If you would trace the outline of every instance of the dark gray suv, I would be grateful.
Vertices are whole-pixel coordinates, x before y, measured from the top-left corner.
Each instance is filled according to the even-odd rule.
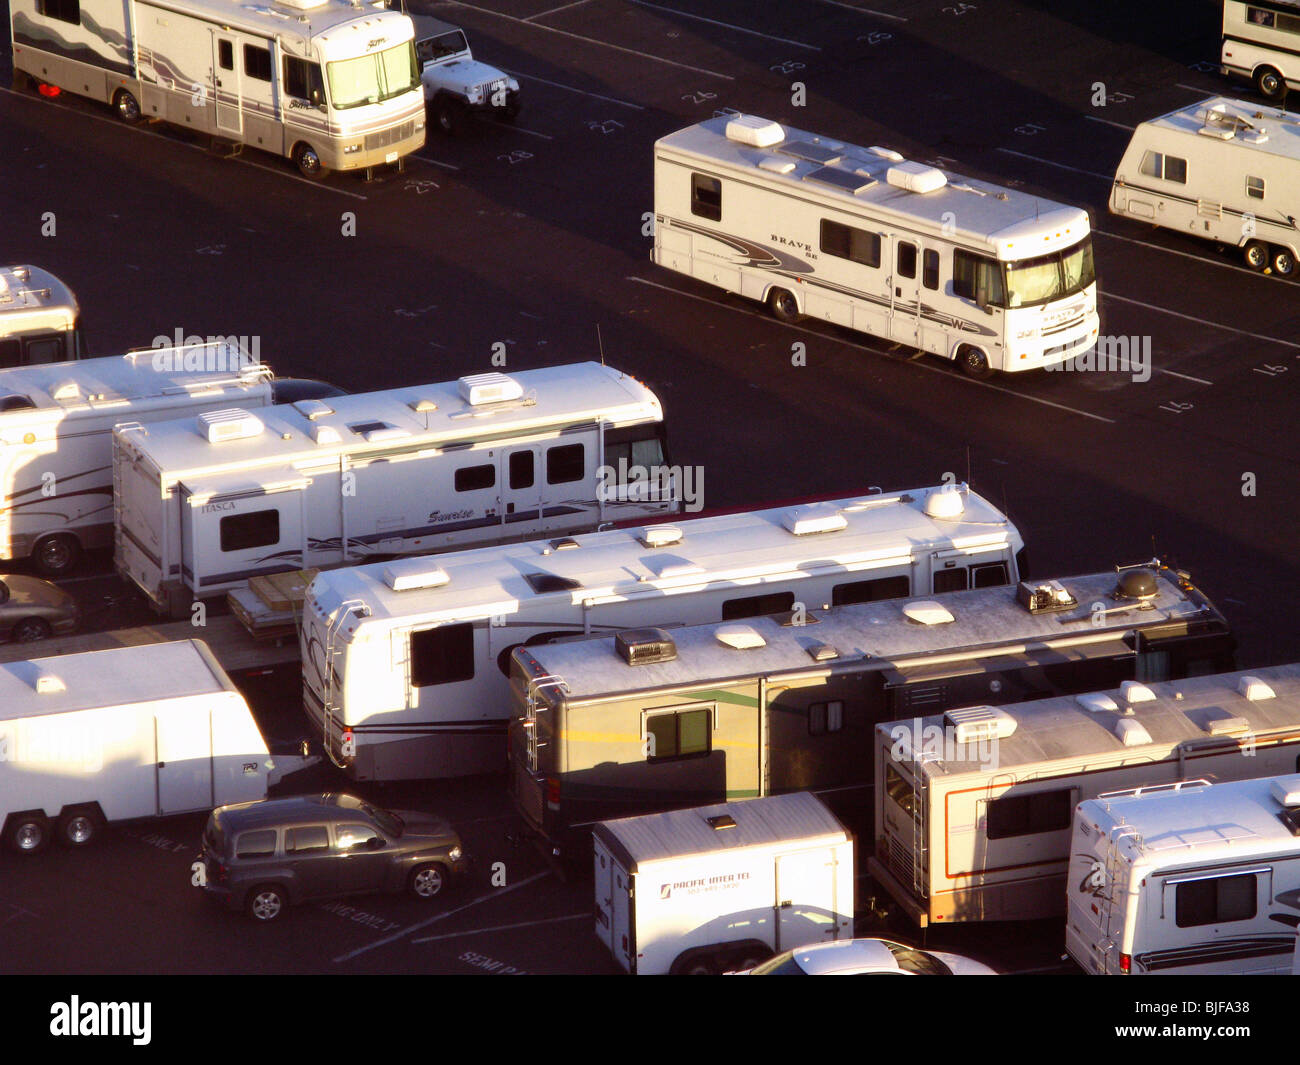
[[[434,898],[465,872],[468,864],[458,835],[445,820],[424,813],[385,810],[351,795],[326,793],[229,805],[214,810],[204,831],[202,850],[194,865],[192,882],[231,909],[245,909],[255,920],[274,921],[290,903],[356,894],[409,891],[419,898]]]

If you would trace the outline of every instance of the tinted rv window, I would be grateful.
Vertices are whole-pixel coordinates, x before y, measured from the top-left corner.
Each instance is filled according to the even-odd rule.
[[[272,71],[270,53],[269,49],[246,44],[243,46],[244,72],[251,78],[270,82]]]
[[[659,427],[655,425],[641,425],[618,429],[606,430],[604,437],[605,449],[605,464],[616,471],[624,468],[636,466],[647,470],[662,465],[665,457]]]
[[[814,703],[809,706],[808,725],[810,735],[820,735],[843,730],[843,701],[837,701]]]
[[[1067,788],[1027,795],[1009,796],[987,802],[987,839],[993,840],[1054,831],[1069,828],[1074,804],[1072,789]]]
[[[457,492],[475,491],[493,487],[496,482],[496,471],[494,466],[489,464],[459,468],[455,473],[454,486]]]
[[[880,601],[907,596],[910,592],[910,579],[905,575],[844,583],[834,586],[832,593],[832,606],[838,606]]]
[[[691,206],[692,214],[717,221],[721,219],[722,209],[721,183],[718,179],[699,174],[692,174],[691,190],[692,194]]]
[[[923,285],[928,289],[937,290],[939,286],[939,255],[937,251],[927,249],[923,254]]]
[[[412,633],[410,637],[410,669],[412,687],[422,687],[468,680],[474,677],[474,636],[472,623],[465,622]]]
[[[306,100],[313,100],[313,93],[319,93],[318,99],[323,100],[323,82],[319,64],[310,62],[296,57],[286,56],[284,60],[285,68],[285,88],[289,95]]]
[[[509,485],[511,489],[520,489],[532,487],[535,482],[535,467],[534,454],[531,450],[513,452],[509,457]]]
[[[968,577],[967,570],[962,567],[940,570],[934,573],[932,590],[935,594],[966,590]]]
[[[792,609],[794,601],[794,594],[790,592],[777,592],[726,600],[722,606],[721,619],[725,621],[784,612]]]
[[[953,294],[975,301],[979,292],[985,292],[990,306],[1005,307],[1005,299],[1001,267],[995,260],[956,248],[953,259]]]
[[[1179,927],[1189,927],[1251,919],[1256,915],[1256,877],[1253,873],[1184,882],[1176,885],[1176,922]]]
[[[897,249],[897,268],[900,275],[907,278],[916,278],[917,246],[907,242],[899,242]]]
[[[38,0],[38,9],[40,13],[49,17],[77,25],[81,22],[80,17],[79,0]]]
[[[709,753],[711,748],[712,708],[706,707],[700,709],[647,715],[645,726],[645,748],[648,761],[658,761],[668,758],[678,758]]]
[[[272,509],[225,517],[220,520],[220,548],[224,553],[274,545],[280,542],[279,511]]]
[[[582,481],[585,474],[585,449],[583,444],[573,444],[553,447],[548,450],[546,459],[547,473],[547,483],[552,485]]]
[[[65,358],[65,345],[62,336],[55,336],[29,340],[25,342],[25,365],[35,365],[61,361]]]
[[[1248,197],[1258,199],[1263,199],[1265,192],[1265,184],[1264,179],[1247,175],[1246,180],[1246,192]]]
[[[825,253],[873,267],[879,267],[881,256],[881,242],[878,234],[823,219],[821,223],[820,250]]]
[[[977,589],[981,588],[998,587],[1009,583],[1009,577],[1006,563],[1000,562],[973,566],[972,571],[973,581],[971,586]]]
[[[220,40],[218,43],[218,61],[221,69],[230,70],[234,70],[233,43],[228,40]]]

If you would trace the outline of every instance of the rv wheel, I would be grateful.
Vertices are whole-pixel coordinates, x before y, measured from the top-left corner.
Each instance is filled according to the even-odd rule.
[[[139,121],[141,117],[141,110],[137,100],[129,91],[123,89],[114,94],[113,103],[119,118],[125,123],[133,124]]]
[[[1259,240],[1251,240],[1244,245],[1243,254],[1246,264],[1253,270],[1262,271],[1268,266],[1270,259],[1268,246]]]
[[[320,180],[327,172],[321,162],[320,157],[311,146],[305,143],[300,143],[294,148],[292,156],[294,163],[302,175],[310,180]]]
[[[1295,273],[1296,267],[1295,255],[1286,247],[1276,247],[1273,253],[1272,266],[1275,273],[1285,277],[1290,277]]]
[[[15,623],[11,631],[11,638],[14,642],[21,643],[34,642],[48,638],[51,633],[50,625],[42,618],[24,618]]]
[[[1254,74],[1254,83],[1258,92],[1267,99],[1271,101],[1276,101],[1281,99],[1286,90],[1285,80],[1276,69],[1269,67],[1262,67]]]
[[[45,848],[49,838],[49,823],[42,813],[16,815],[9,824],[7,834],[7,841],[14,850],[26,854],[33,854]]]
[[[967,346],[960,351],[958,358],[963,372],[975,379],[984,379],[989,377],[993,372],[986,354],[977,347]]]
[[[59,824],[59,835],[62,842],[70,847],[85,847],[97,839],[99,824],[98,819],[93,811],[85,808],[73,808],[62,815]]]
[[[57,577],[64,575],[73,569],[80,555],[80,544],[74,537],[63,534],[43,538],[36,546],[33,553],[33,559],[39,571],[46,576]]]
[[[774,288],[770,293],[767,302],[773,316],[782,322],[789,323],[797,322],[801,316],[796,299],[791,293],[784,289]]]
[[[717,975],[720,970],[717,957],[710,951],[702,950],[691,952],[678,958],[673,964],[670,970],[670,975]]]

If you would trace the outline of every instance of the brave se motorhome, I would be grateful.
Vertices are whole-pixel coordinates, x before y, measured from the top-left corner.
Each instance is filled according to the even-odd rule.
[[[32,265],[0,268],[0,368],[6,368],[73,360],[83,355],[78,303],[71,290],[53,274]]]
[[[653,262],[768,305],[776,317],[789,323],[806,314],[953,359],[975,377],[1060,364],[1090,348],[1098,339],[1097,295],[1087,212],[910,161],[888,148],[863,148],[747,115],[721,116],[666,136],[654,144],[655,222]]]
[[[356,170],[399,161],[425,143],[425,114],[410,17],[384,8],[381,0],[273,0],[264,4],[226,0],[10,0],[15,84],[36,81],[111,104],[123,120],[158,119],[292,159],[302,174],[314,180],[330,170]]]
[[[1110,212],[1240,248],[1248,267],[1288,276],[1295,274],[1300,242],[1300,117],[1272,108],[1216,96],[1138,125],[1118,167],[1110,196]]]

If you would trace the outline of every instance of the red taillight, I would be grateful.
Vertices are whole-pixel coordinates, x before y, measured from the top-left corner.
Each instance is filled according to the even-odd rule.
[[[61,94],[61,90],[58,86],[42,83],[38,87],[39,94],[48,97],[56,97]]]
[[[1120,972],[1126,974],[1130,974],[1131,968],[1131,956],[1127,954],[1120,954]]]
[[[552,777],[546,779],[546,801],[551,804],[559,804],[560,800],[560,779]]]

